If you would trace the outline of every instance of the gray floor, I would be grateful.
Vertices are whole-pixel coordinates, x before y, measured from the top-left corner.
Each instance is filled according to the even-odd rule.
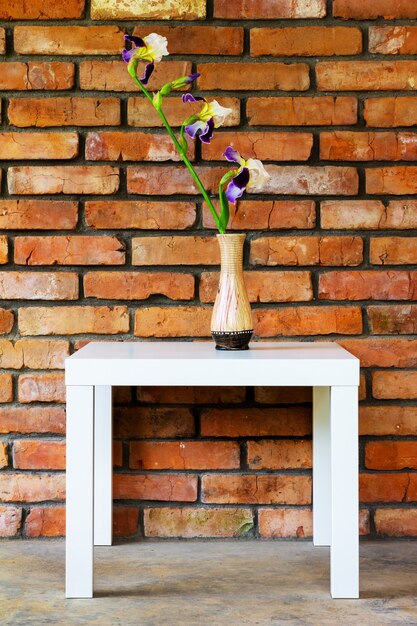
[[[95,548],[95,598],[91,600],[64,600],[64,541],[5,541],[0,543],[0,622],[2,626],[11,625],[63,624],[166,626],[310,625],[377,626],[388,624],[417,625],[417,542],[393,542],[361,543],[361,600],[330,600],[328,548],[314,548],[307,542],[151,542],[116,545],[110,548]]]

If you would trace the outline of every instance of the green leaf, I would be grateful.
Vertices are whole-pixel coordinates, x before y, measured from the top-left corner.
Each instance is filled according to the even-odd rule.
[[[253,522],[249,522],[244,524],[238,529],[238,533],[241,537],[242,536],[246,534],[252,530],[254,526]]]

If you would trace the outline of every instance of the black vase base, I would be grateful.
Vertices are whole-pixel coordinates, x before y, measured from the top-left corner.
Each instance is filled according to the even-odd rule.
[[[226,332],[216,331],[212,331],[212,337],[215,342],[217,350],[235,351],[240,350],[249,350],[249,343],[253,334],[253,330],[244,330],[242,331],[232,331]]]

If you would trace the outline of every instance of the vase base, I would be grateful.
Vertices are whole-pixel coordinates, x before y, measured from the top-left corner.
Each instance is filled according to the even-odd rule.
[[[244,330],[242,331],[231,331],[227,332],[217,331],[212,331],[211,333],[216,345],[216,349],[221,350],[248,350],[250,340],[253,334],[253,330]]]

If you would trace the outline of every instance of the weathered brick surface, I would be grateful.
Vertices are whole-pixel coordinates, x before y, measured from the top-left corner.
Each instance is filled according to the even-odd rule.
[[[251,55],[256,57],[264,55],[273,56],[318,56],[351,55],[359,54],[362,50],[362,32],[357,28],[336,26],[336,27],[307,26],[303,27],[290,27],[274,29],[269,27],[263,28],[253,28],[250,32],[250,43]]]
[[[255,340],[336,341],[361,360],[360,405],[361,534],[415,537],[417,402],[417,95],[417,8],[412,0],[134,0],[0,1],[0,178],[2,195],[0,205],[0,537],[56,537],[64,535],[65,390],[63,369],[66,356],[95,340],[210,340],[210,320],[219,278],[219,253],[213,217],[188,171],[181,162],[155,110],[132,80],[120,55],[125,31],[140,37],[156,32],[168,39],[169,56],[156,65],[149,84],[151,93],[179,76],[198,71],[202,75],[185,89],[232,110],[210,144],[189,140],[188,154],[219,211],[218,183],[231,166],[221,155],[230,144],[246,158],[262,159],[271,178],[263,188],[254,187],[230,209],[229,231],[246,232],[243,272],[253,312]],[[306,387],[189,387],[185,378],[181,387],[119,387],[114,390],[114,535],[127,537],[311,537],[312,531],[311,490],[312,390]],[[174,91],[163,102],[163,111],[177,134],[185,117],[200,113],[201,101],[185,104]]]

